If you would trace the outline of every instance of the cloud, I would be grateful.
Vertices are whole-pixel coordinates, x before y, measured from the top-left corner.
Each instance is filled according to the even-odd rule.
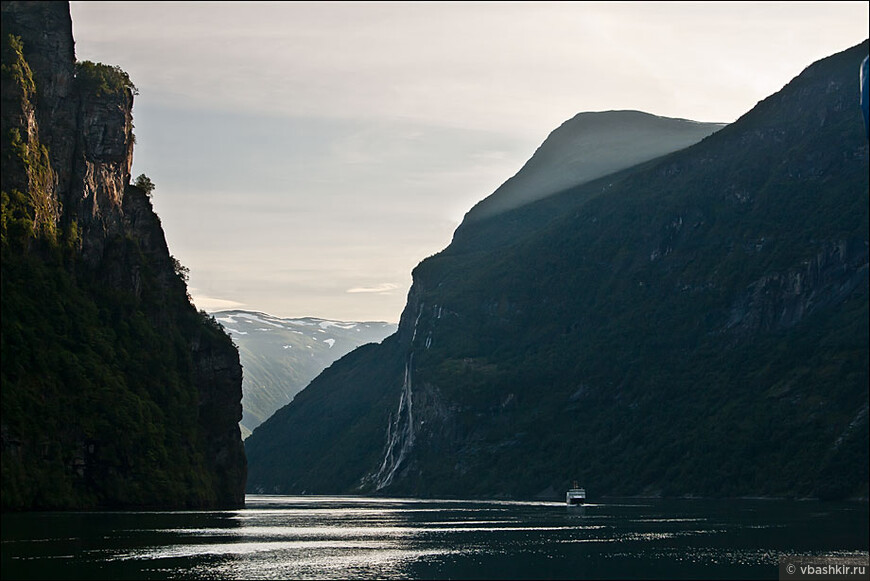
[[[355,287],[347,290],[346,293],[364,293],[387,294],[398,288],[398,285],[391,283],[383,283],[372,287]]]
[[[77,53],[86,58],[120,63],[140,88],[142,97],[198,110],[261,110],[284,116],[379,119],[405,118],[436,125],[494,130],[507,126],[530,139],[582,111],[636,108],[660,115],[721,122],[733,121],[761,99],[778,90],[808,64],[866,39],[867,3],[855,2],[726,2],[722,3],[642,2],[353,3],[337,2],[72,2]]]
[[[203,295],[197,294],[191,288],[191,296],[197,308],[208,312],[229,309],[234,309],[247,306],[245,303],[236,301],[211,297]]]

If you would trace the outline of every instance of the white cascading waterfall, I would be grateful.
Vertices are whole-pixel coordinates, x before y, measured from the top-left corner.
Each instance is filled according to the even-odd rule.
[[[422,303],[415,320],[411,343],[412,349],[408,356],[405,366],[403,384],[398,407],[395,416],[391,416],[387,429],[387,438],[383,460],[378,470],[372,477],[375,483],[376,490],[380,490],[389,485],[392,481],[396,472],[413,446],[415,436],[413,414],[413,343],[416,337],[418,324],[423,310]]]

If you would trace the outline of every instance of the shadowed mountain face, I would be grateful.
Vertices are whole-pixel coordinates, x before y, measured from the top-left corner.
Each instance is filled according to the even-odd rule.
[[[71,509],[117,507],[236,507],[244,504],[246,464],[239,428],[242,372],[236,347],[218,325],[189,302],[183,268],[170,254],[147,191],[129,184],[134,142],[132,116],[134,87],[120,67],[75,61],[71,19],[67,2],[2,2],[2,158],[2,405],[2,506],[4,510]]]
[[[858,69],[869,48],[867,42],[814,64],[743,117],[691,147],[485,218],[463,222],[449,247],[418,265],[397,333],[380,343],[359,348],[332,365],[248,438],[249,491],[326,493],[355,492],[427,496],[532,497],[582,481],[590,495],[652,495],[868,497],[868,146],[858,105]]]
[[[396,331],[397,325],[381,322],[351,322],[326,320],[315,318],[281,318],[258,312],[233,310],[213,313],[215,318],[231,336],[238,349],[243,370],[242,397],[243,416],[240,423],[243,439],[278,409],[284,406],[316,376],[335,361],[360,345],[379,342]]]
[[[543,198],[558,192],[692,145],[722,128],[725,124],[696,122],[688,120],[660,117],[638,111],[582,112],[553,131],[519,172],[473,208],[466,216],[467,222],[483,219]]]

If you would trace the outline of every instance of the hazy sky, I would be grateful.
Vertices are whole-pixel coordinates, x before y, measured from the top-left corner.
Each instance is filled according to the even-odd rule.
[[[677,3],[591,2],[100,2],[71,2],[77,59],[120,65],[140,89],[133,108],[136,140],[133,174],[146,173],[157,185],[153,198],[172,254],[190,269],[190,291],[199,309],[244,308],[278,315],[396,322],[404,305],[414,265],[447,246],[464,213],[515,173],[553,129],[579,112],[627,109],[702,121],[731,122],[782,87],[812,62],[860,43],[868,37],[868,2]]]

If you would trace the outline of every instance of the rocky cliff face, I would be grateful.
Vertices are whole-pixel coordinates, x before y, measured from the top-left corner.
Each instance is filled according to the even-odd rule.
[[[582,481],[592,495],[650,495],[867,497],[868,465],[868,150],[856,93],[858,68],[867,51],[867,42],[814,64],[742,118],[691,147],[491,216],[465,220],[448,248],[418,265],[397,334],[373,349],[361,350],[336,363],[247,440],[251,490],[323,493],[361,491],[400,495],[532,497]],[[348,401],[355,412],[334,413]]]
[[[120,68],[75,61],[69,6],[64,2],[2,2],[3,79],[2,95],[3,285],[3,508],[62,508],[111,505],[236,506],[244,503],[245,459],[237,423],[241,416],[241,369],[236,349],[215,323],[190,305],[183,275],[168,250],[162,229],[145,192],[129,184],[133,150],[132,115],[134,86]]]

